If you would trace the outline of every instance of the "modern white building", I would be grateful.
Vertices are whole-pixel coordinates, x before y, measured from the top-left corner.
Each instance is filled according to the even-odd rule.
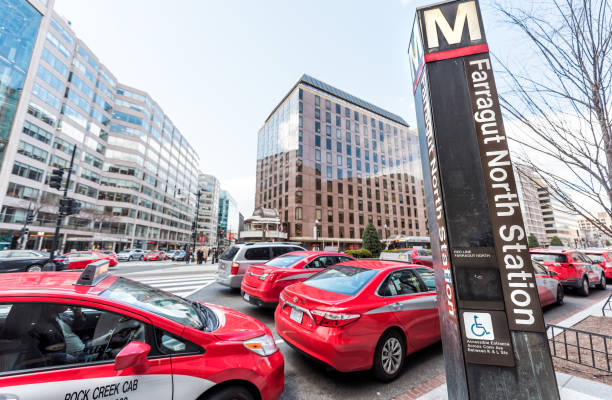
[[[578,220],[577,216],[571,213],[567,208],[551,195],[549,188],[540,181],[538,187],[538,195],[542,212],[546,234],[549,240],[556,236],[561,240],[564,246],[573,247],[578,247]]]
[[[224,247],[235,243],[239,240],[240,226],[240,214],[237,203],[227,191],[221,190],[219,198],[218,228],[217,232],[219,240],[219,246]]]
[[[610,247],[608,243],[612,243],[612,237],[590,222],[582,218],[578,220],[579,228],[579,241],[583,247]],[[612,220],[607,212],[598,212],[596,216],[600,223],[606,226],[610,229],[612,229]]]
[[[26,245],[31,248],[51,248],[57,216],[60,192],[48,186],[49,177],[53,168],[68,168],[72,152],[76,146],[75,161],[68,195],[82,203],[82,212],[66,219],[61,231],[62,248],[103,248],[119,250],[125,247],[135,247],[169,249],[189,244],[191,237],[191,226],[195,213],[199,168],[198,155],[158,103],[144,91],[121,83],[85,43],[78,38],[67,21],[53,10],[54,0],[1,0],[0,5],[0,202],[0,242],[7,242],[23,227],[28,207],[35,210],[37,217],[29,232],[34,234]],[[123,60],[135,64],[139,60]]]
[[[518,194],[524,221],[525,228],[528,235],[533,234],[537,239],[540,245],[544,245],[548,244],[549,240],[547,235],[538,192],[538,186],[536,182],[536,175],[528,168],[524,166],[515,165],[514,172]]]
[[[217,234],[219,211],[219,203],[220,187],[218,179],[215,176],[202,173],[199,173],[198,184],[200,191],[198,218],[198,245],[208,247],[216,247],[217,243]]]

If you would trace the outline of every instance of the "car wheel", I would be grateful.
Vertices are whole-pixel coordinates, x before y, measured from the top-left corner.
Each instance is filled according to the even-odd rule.
[[[199,399],[200,400],[254,400],[252,393],[244,387],[240,386],[231,386],[222,389],[218,391],[214,392]]]
[[[606,280],[605,275],[602,274],[600,278],[600,282],[597,284],[597,288],[603,290],[605,290],[607,285],[607,281]]]
[[[590,289],[589,288],[589,283],[586,277],[583,277],[580,283],[580,287],[578,289],[578,293],[583,296],[588,296],[589,294]]]
[[[375,353],[373,371],[376,378],[384,382],[389,382],[397,378],[401,371],[405,361],[406,351],[404,341],[400,334],[395,331],[388,331],[382,336],[377,345]]]
[[[562,305],[564,302],[564,290],[562,285],[558,285],[557,292],[556,304],[558,305]]]
[[[26,270],[26,272],[41,272],[42,270],[42,266],[40,265],[30,265]]]

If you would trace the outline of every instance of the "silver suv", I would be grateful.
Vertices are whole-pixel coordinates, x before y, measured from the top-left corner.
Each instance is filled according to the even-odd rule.
[[[126,261],[139,260],[143,260],[145,252],[141,249],[127,249],[118,253],[117,256],[118,261]]]
[[[226,249],[219,258],[219,261],[216,281],[221,284],[233,288],[240,288],[242,280],[249,266],[256,264],[264,263],[283,254],[295,251],[304,251],[305,249],[292,243],[266,242],[260,242],[258,243],[253,243],[237,244]]]

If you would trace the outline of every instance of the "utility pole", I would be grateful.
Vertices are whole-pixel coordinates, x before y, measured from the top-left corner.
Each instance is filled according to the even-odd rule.
[[[66,183],[63,189],[63,195],[60,204],[54,237],[50,253],[49,263],[52,265],[55,257],[55,252],[58,248],[60,229],[64,215],[69,215],[72,213],[71,207],[66,207],[70,202],[66,202],[67,198],[67,193],[69,186],[74,163],[74,159],[77,148],[75,143],[72,153]],[[63,169],[61,168],[53,171],[53,176],[50,178],[56,178],[51,180],[50,185],[60,191],[62,186]],[[80,209],[80,203],[78,207]]]
[[[409,49],[412,78],[427,203],[428,226],[431,236],[448,395],[453,399],[530,399],[559,400],[559,395],[524,226],[485,35],[478,0],[456,0],[417,8]]]
[[[195,252],[198,227],[199,209],[201,192],[200,188],[196,193],[197,202],[196,203],[196,209],[195,220],[193,224],[192,225],[193,230],[192,234],[193,244],[193,248],[192,252]]]
[[[33,210],[31,210],[31,200],[29,203],[25,221],[24,220],[24,225],[20,231],[20,239],[21,241],[18,248],[25,249],[26,247],[29,235],[29,230],[28,226],[32,224],[34,220],[35,216]]]

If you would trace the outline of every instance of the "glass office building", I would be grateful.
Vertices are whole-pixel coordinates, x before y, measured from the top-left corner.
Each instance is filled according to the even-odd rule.
[[[224,247],[237,242],[239,238],[240,226],[240,215],[237,203],[227,191],[221,189],[219,197],[218,232],[219,246]]]
[[[217,234],[219,211],[219,205],[220,185],[218,180],[215,176],[201,173],[199,174],[198,185],[200,189],[200,195],[198,215],[198,245],[206,247],[216,247],[217,243]]]
[[[401,117],[309,76],[304,74],[268,117],[258,134],[255,207],[279,209],[284,232],[288,232],[289,240],[320,247],[332,245],[342,249],[360,247],[362,232],[368,222],[372,222],[383,240],[390,241],[403,236],[416,236],[427,235],[424,194],[417,135]]]
[[[75,163],[68,195],[82,202],[82,213],[65,219],[60,240],[64,249],[102,248],[119,250],[128,247],[171,249],[185,246],[191,242],[191,223],[195,217],[196,193],[198,187],[199,163],[196,152],[158,104],[144,91],[122,84],[75,34],[67,21],[54,12],[52,0],[46,5],[39,1],[0,0],[0,20],[12,35],[0,34],[1,67],[10,73],[1,74],[2,78],[26,74],[22,85],[17,78],[11,78],[14,88],[22,88],[20,99],[6,106],[7,88],[3,92],[1,137],[7,137],[0,173],[0,241],[5,242],[23,227],[28,207],[37,213],[36,221],[30,228],[29,248],[50,249],[61,193],[47,185],[53,168],[68,168],[73,150],[76,146]],[[14,35],[22,35],[19,45],[12,45]],[[5,121],[9,114],[13,115],[12,125],[7,128]],[[6,111],[11,104],[18,104],[14,112]],[[2,80],[3,88],[10,87]],[[32,4],[38,9],[32,13]]]

